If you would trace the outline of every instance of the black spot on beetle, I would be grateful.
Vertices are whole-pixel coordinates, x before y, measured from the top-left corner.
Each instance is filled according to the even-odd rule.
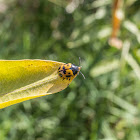
[[[79,71],[73,71],[73,73],[75,76],[78,72]]]
[[[71,77],[71,75],[66,75],[66,77]]]
[[[66,74],[66,70],[63,70],[63,73]]]

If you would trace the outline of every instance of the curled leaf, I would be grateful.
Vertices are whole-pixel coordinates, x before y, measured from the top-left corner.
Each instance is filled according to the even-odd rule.
[[[60,77],[58,70],[59,67],[65,64],[65,63],[53,61],[45,60],[0,60],[0,109],[20,102],[34,98],[39,97],[58,92],[65,89],[77,75],[78,73],[77,74],[72,76],[68,79],[63,79],[65,78]]]

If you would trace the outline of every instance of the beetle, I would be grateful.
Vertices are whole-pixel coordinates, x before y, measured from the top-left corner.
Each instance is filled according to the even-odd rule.
[[[81,67],[79,66],[74,65],[75,64],[68,63],[67,64],[63,64],[58,68],[58,72],[59,76],[63,78],[63,80],[66,79],[68,80],[69,79],[70,81],[71,77],[76,77],[79,73],[80,72],[81,73],[85,80],[85,77],[80,71]],[[79,65],[80,65],[80,57],[79,59]]]

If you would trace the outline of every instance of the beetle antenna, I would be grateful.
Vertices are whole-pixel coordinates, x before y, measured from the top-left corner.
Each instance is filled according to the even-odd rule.
[[[79,67],[81,63],[81,58],[79,56]]]
[[[84,79],[85,79],[85,78],[84,74],[80,71],[80,72]]]
[[[79,67],[81,67],[83,66],[80,66],[81,62],[81,58],[79,57]],[[83,77],[85,80],[85,78],[84,74],[80,71],[79,71]]]

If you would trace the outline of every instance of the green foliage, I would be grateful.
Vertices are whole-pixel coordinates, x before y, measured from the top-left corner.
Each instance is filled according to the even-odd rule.
[[[125,18],[122,22],[119,37],[124,43],[122,50],[118,50],[108,45],[108,41],[111,31],[111,13],[112,1],[110,0],[102,1],[104,0],[85,0],[79,0],[75,4],[75,9],[70,8],[70,1],[52,0],[47,1],[43,0],[23,0],[18,0],[4,1],[4,0],[0,2],[2,10],[0,8],[0,59],[47,59],[78,64],[78,58],[81,57],[82,71],[86,78],[85,81],[81,75],[79,75],[66,90],[56,94],[31,100],[0,110],[0,140],[73,140],[138,140],[140,136],[139,132],[140,128],[140,120],[139,116],[140,112],[140,67],[140,51],[139,47],[140,41],[140,10],[138,6],[140,4],[139,0],[127,0],[124,4]]]

